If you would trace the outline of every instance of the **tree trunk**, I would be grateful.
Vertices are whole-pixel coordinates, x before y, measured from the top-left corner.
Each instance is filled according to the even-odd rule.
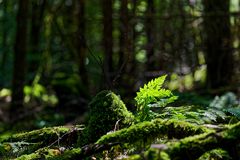
[[[147,70],[149,71],[153,71],[155,69],[154,58],[154,47],[155,35],[154,37],[155,32],[154,25],[155,27],[154,20],[155,11],[154,4],[154,0],[148,0],[147,6],[146,17],[146,26],[147,44],[146,48],[147,56]]]
[[[82,82],[85,87],[88,87],[88,77],[85,65],[86,51],[86,47],[85,30],[85,5],[86,1],[84,0],[78,0],[80,1],[76,1],[77,9],[77,22],[78,26],[77,33],[77,41],[76,45],[78,58],[79,72],[79,74],[81,78]]]
[[[43,22],[43,18],[46,5],[46,0],[41,1],[37,0],[39,1],[32,1],[32,8],[31,25],[31,38],[30,36],[31,42],[30,40],[31,45],[30,47],[31,51],[31,55],[29,63],[28,71],[33,74],[36,72],[39,66],[40,51],[39,46],[40,48],[40,33],[42,26]]]
[[[2,72],[4,76],[5,71],[5,67],[7,56],[7,26],[6,28],[7,24],[6,25],[7,21],[7,1],[3,1],[2,4],[3,2],[3,18],[2,33],[2,56],[1,60],[0,69]]]
[[[112,16],[113,12],[113,1],[111,0],[102,0],[103,19],[103,47],[105,56],[104,63],[105,79],[109,86],[110,84],[111,86],[113,75],[112,77],[113,71],[113,33],[112,35],[113,27],[113,20]]]
[[[203,0],[204,10],[204,29],[206,34],[205,41],[206,51],[207,75],[207,87],[210,89],[215,89],[224,86],[229,85],[231,82],[233,71],[233,61],[232,46],[230,26],[230,18],[229,11],[230,1],[225,0],[221,1],[215,0],[210,1],[208,0]]]
[[[128,6],[128,0],[121,0],[120,13],[120,21],[119,28],[120,32],[119,43],[119,56],[118,69],[122,68],[121,67],[127,59],[128,54],[130,54],[129,51],[129,20],[127,4]]]
[[[27,36],[28,16],[29,4],[28,0],[19,0],[18,5],[19,7],[17,15],[17,21],[16,38],[14,48],[14,66],[13,70],[12,91],[12,102],[10,111],[11,115],[10,114],[11,121],[14,116],[15,116],[16,110],[23,109],[23,103],[24,97],[23,90],[25,78],[25,73],[26,61],[25,61],[27,49]]]

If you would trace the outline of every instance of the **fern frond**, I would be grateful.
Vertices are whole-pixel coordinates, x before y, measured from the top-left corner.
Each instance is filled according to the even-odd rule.
[[[137,92],[137,96],[135,97],[136,105],[137,103],[138,116],[140,120],[140,121],[153,119],[151,118],[153,117],[157,117],[155,116],[159,114],[154,112],[149,108],[156,107],[164,107],[168,104],[175,101],[177,98],[177,96],[174,96],[171,91],[166,89],[162,89],[162,86],[166,78],[166,75],[159,77],[152,80],[139,89],[139,92]]]
[[[237,118],[240,119],[240,108],[228,108],[226,109],[224,110]]]

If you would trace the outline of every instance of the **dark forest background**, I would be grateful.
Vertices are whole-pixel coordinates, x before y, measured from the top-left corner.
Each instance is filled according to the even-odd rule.
[[[56,119],[57,123],[74,119],[78,115],[83,115],[87,110],[87,105],[92,96],[103,89],[110,89],[121,95],[122,99],[128,104],[128,108],[133,111],[132,100],[138,88],[151,79],[166,74],[168,74],[166,86],[177,94],[186,96],[187,101],[191,99],[189,95],[212,97],[230,91],[234,92],[239,95],[240,81],[240,0],[101,0],[97,1],[88,0],[0,0],[0,105],[0,118],[5,122],[14,122],[27,116],[32,115],[37,119],[36,126],[41,127],[47,125],[50,118],[44,118],[47,113]],[[43,111],[44,115],[39,116]]]

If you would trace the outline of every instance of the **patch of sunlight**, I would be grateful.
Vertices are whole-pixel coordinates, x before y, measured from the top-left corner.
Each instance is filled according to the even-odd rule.
[[[174,73],[170,75],[170,80],[168,84],[168,88],[171,90],[177,90],[179,87],[179,80],[178,82],[179,76],[175,73]]]
[[[141,1],[139,5],[138,6],[139,11],[141,12],[145,12],[147,7],[146,8],[147,4],[145,1]]]
[[[0,97],[6,97],[11,95],[11,90],[6,88],[4,88],[0,90]]]
[[[231,0],[230,3],[230,12],[238,12],[240,10],[239,1],[240,0]]]
[[[198,52],[199,65],[200,64],[202,64],[200,65],[205,64],[205,60],[204,53],[202,52]]]
[[[192,75],[193,74],[188,74],[184,76],[184,85],[185,87],[184,88],[188,89],[192,89],[194,84],[194,79]]]
[[[194,74],[194,81],[204,83],[206,80],[206,74],[207,70],[206,65],[201,65],[203,66],[199,67],[200,68],[196,70]]]
[[[146,51],[144,50],[139,51],[136,55],[136,59],[138,62],[145,63],[147,59],[146,58]]]

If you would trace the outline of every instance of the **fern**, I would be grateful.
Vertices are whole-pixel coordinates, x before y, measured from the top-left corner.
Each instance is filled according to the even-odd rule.
[[[239,119],[240,119],[240,107],[236,108],[228,108],[224,110],[225,112],[229,113]]]
[[[213,108],[223,111],[221,112],[229,113],[233,116],[234,116],[239,119],[240,119],[240,105],[235,94],[231,92],[229,92],[225,94],[220,97],[216,96],[212,102],[210,103],[209,107],[213,109],[215,109]]]
[[[145,84],[143,88],[140,88],[139,92],[137,92],[137,96],[135,98],[136,103],[138,112],[137,119],[141,121],[150,120],[157,117],[159,115],[158,113],[153,111],[153,108],[159,108],[164,107],[168,104],[175,101],[177,98],[177,96],[174,96],[171,91],[166,89],[162,89],[162,86],[166,78],[166,75],[159,77],[152,80],[146,84]]]
[[[239,103],[235,94],[231,92],[229,92],[225,94],[220,97],[218,96],[216,96],[212,102],[211,102],[209,106],[213,108],[229,108],[234,106],[238,106],[239,104]]]
[[[207,106],[189,106],[171,107],[167,107],[163,109],[161,113],[158,117],[160,117],[166,119],[171,119],[184,120],[188,122],[199,124],[210,123],[228,123],[232,116],[233,117],[240,119],[240,106],[235,95],[232,93],[226,93],[220,97],[216,96],[212,102]]]

